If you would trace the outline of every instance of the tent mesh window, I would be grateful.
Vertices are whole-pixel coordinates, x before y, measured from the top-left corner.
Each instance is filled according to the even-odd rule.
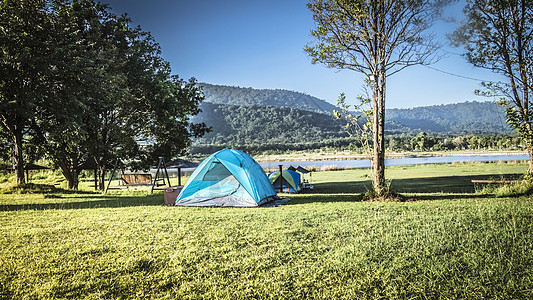
[[[202,202],[207,201],[213,201],[213,205],[222,205],[224,203],[236,205],[239,199],[248,199],[250,197],[236,178],[221,162],[213,162],[207,171],[203,176],[196,179],[199,183],[199,188],[195,195],[198,201]]]
[[[208,171],[204,175],[202,180],[205,181],[220,181],[225,179],[230,176],[234,177],[231,173],[222,163],[218,162],[213,162]]]

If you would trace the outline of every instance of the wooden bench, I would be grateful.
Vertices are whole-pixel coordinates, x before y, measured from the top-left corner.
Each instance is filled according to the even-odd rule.
[[[472,183],[514,183],[519,182],[519,180],[471,180]]]
[[[146,174],[123,174],[122,177],[122,183],[127,186],[151,185],[152,183],[152,175],[148,173]]]

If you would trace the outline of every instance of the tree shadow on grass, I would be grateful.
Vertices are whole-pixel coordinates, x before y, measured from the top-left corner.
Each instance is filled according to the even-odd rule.
[[[417,201],[431,201],[446,200],[467,199],[478,199],[487,198],[487,195],[483,194],[452,194],[446,193],[444,194],[427,194],[417,195],[416,198]]]
[[[474,183],[471,180],[518,179],[522,174],[487,174],[483,175],[449,176],[416,178],[394,179],[390,181],[391,189],[395,192],[402,194],[423,194],[416,197],[417,200],[434,200],[474,198],[482,198],[487,196],[485,195],[476,194],[476,190],[480,188],[480,184]],[[314,189],[301,195],[295,196],[293,204],[316,202],[346,202],[361,201],[363,194],[371,188],[372,183],[369,179],[364,181],[342,182],[332,182],[318,183],[314,185]]]
[[[307,193],[295,195],[287,195],[286,197],[292,199],[283,206],[288,205],[288,206],[292,205],[297,205],[309,203],[320,203],[343,202],[358,202],[362,201],[362,194],[356,194],[352,193],[344,194],[328,194],[316,193]]]
[[[59,199],[56,201],[51,201],[47,203],[10,204],[4,205],[0,205],[0,211],[42,210],[58,210],[81,209],[108,208],[133,207],[136,206],[161,206],[164,204],[163,195],[159,194],[132,196],[119,196],[95,194],[88,196],[75,197],[75,198],[64,197],[60,194],[46,194],[44,198],[47,199]],[[60,199],[65,199],[65,201],[61,201]]]
[[[396,192],[401,193],[434,193],[457,194],[474,194],[481,186],[481,184],[472,182],[472,180],[499,180],[503,179],[510,180],[518,179],[522,174],[486,174],[484,175],[447,176],[438,177],[416,178],[398,179],[392,180],[391,188]]]

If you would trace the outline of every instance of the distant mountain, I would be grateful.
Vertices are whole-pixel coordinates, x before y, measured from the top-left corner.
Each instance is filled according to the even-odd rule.
[[[228,147],[236,145],[240,147],[254,145],[263,149],[312,149],[316,147],[345,145],[351,141],[344,129],[345,122],[333,119],[332,112],[337,107],[322,100],[301,93],[284,90],[259,90],[248,88],[232,87],[203,84],[206,99],[201,105],[202,113],[194,117],[193,122],[204,122],[213,128],[212,132],[195,141],[195,147],[202,145],[222,145]],[[429,106],[404,109],[386,109],[386,134],[417,133],[423,131],[431,133],[454,134],[491,134],[512,132],[505,120],[504,110],[493,102],[466,102],[454,104]]]
[[[504,109],[493,102],[464,102],[455,104],[439,105],[420,107],[405,109],[386,109],[386,116],[387,121],[403,127],[409,130],[445,133],[505,133],[513,131],[506,122]]]
[[[204,102],[200,106],[202,113],[193,118],[193,122],[204,122],[214,130],[196,141],[196,144],[214,144],[251,145],[274,144],[276,149],[283,144],[298,145],[302,144],[317,143],[323,146],[325,140],[349,138],[343,127],[343,122],[339,120],[334,120],[332,115],[285,107],[263,106],[252,105],[246,106],[219,104]]]
[[[266,106],[283,107],[321,113],[331,114],[336,107],[328,102],[306,94],[298,92],[278,89],[276,90],[247,88],[206,84],[208,83],[201,83],[205,97],[205,102],[220,104],[243,106]]]

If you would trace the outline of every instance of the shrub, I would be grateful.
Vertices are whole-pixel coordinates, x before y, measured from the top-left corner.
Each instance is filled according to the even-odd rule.
[[[525,195],[529,195],[533,194],[533,180],[520,180],[515,182],[509,183],[499,183],[489,184],[483,187],[478,193],[493,195],[497,197],[516,197]]]

